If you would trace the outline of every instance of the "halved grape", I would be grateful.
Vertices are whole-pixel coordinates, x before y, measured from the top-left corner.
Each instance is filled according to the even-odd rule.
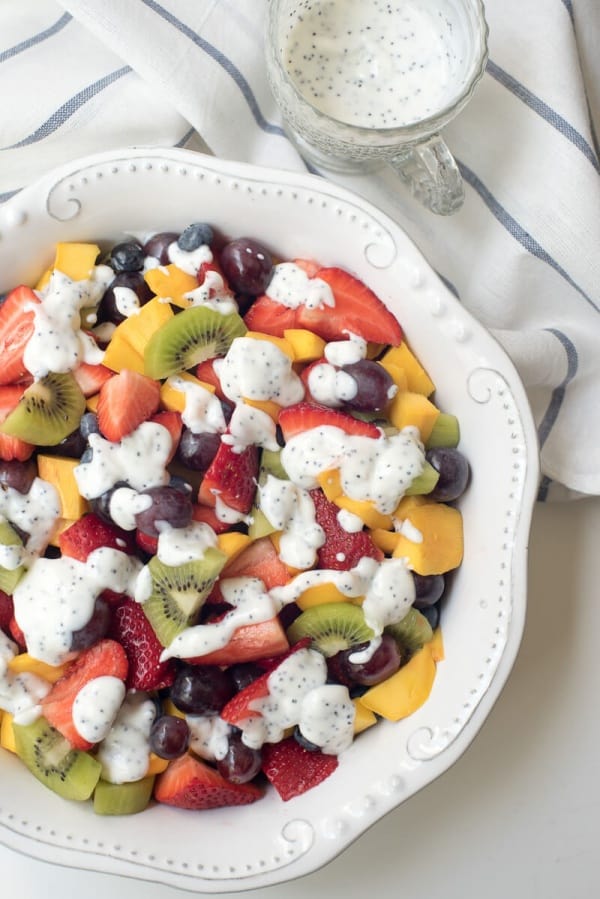
[[[246,238],[240,238],[227,243],[220,254],[220,264],[224,275],[234,292],[253,296],[257,296],[263,293],[270,280],[273,266],[271,255],[263,245],[252,239]]]
[[[152,725],[149,737],[149,743],[151,751],[161,758],[171,760],[179,757],[186,752],[189,744],[190,735],[189,726],[184,718],[174,715],[166,715],[157,717]]]
[[[25,462],[17,460],[12,460],[8,461],[0,460],[0,488],[6,489],[11,488],[22,494],[28,493],[37,473],[35,463],[31,461]]]
[[[171,688],[171,700],[177,708],[186,713],[211,716],[219,713],[224,706],[236,691],[232,681],[227,672],[216,666],[206,665],[185,665],[179,671]]]
[[[197,471],[206,471],[210,465],[221,443],[221,435],[204,432],[196,433],[188,428],[183,428],[176,455],[178,459],[185,467]]]
[[[168,265],[170,261],[168,253],[169,246],[178,240],[179,234],[175,232],[159,232],[148,239],[144,244],[143,249],[146,256],[156,258],[161,265]]]
[[[234,731],[229,735],[227,752],[225,756],[217,761],[217,769],[221,775],[231,782],[239,784],[246,783],[252,780],[260,771],[262,762],[262,755],[260,751],[249,747],[243,743],[241,731]]]
[[[363,412],[375,412],[383,410],[389,403],[393,393],[394,383],[392,378],[383,366],[371,360],[363,359],[353,363],[342,366],[340,370],[351,376],[356,383],[356,392],[353,398],[343,400],[345,405],[352,409]]]
[[[192,519],[192,502],[189,494],[169,485],[147,489],[143,495],[150,497],[152,501],[150,506],[135,516],[137,528],[145,534],[151,536],[158,537],[160,532],[160,523],[164,522],[174,528],[186,527]]]
[[[429,495],[429,499],[440,502],[450,502],[460,497],[464,492],[469,482],[470,472],[469,464],[465,456],[458,449],[446,447],[436,447],[426,451],[426,459],[439,473],[439,479],[434,489]]]

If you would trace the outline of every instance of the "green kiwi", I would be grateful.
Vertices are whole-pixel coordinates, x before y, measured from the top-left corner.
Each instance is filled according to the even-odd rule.
[[[282,480],[289,480],[288,476],[281,462],[280,451],[276,451],[264,449],[262,450],[258,481],[260,485],[264,484],[269,474]],[[255,504],[252,508],[250,514],[251,522],[248,529],[248,533],[251,538],[254,539],[276,532],[276,528],[271,524],[259,507]]]
[[[120,784],[111,783],[103,779],[99,780],[94,792],[93,805],[95,813],[101,815],[126,815],[135,814],[144,810],[150,802],[155,779],[154,775],[149,775],[138,781]]]
[[[405,495],[425,495],[430,493],[435,487],[439,479],[439,472],[426,460],[422,471],[418,476],[414,478],[409,487],[405,490]]]
[[[281,451],[276,451],[267,449],[263,449],[261,455],[259,477],[266,481],[266,476],[270,474],[282,480],[289,480],[289,477],[281,461]]]
[[[440,413],[437,418],[426,444],[427,449],[438,447],[448,447],[453,448],[457,447],[460,440],[460,425],[457,417],[448,413]]]
[[[330,657],[341,651],[372,640],[375,635],[373,631],[366,623],[362,609],[350,603],[342,602],[334,602],[310,607],[300,614],[287,629],[288,640],[293,644],[305,637],[311,637],[313,647],[323,653],[326,657]]]
[[[102,768],[101,764],[91,754],[76,749],[54,728],[41,716],[34,723],[27,725],[18,725],[13,723],[16,753],[35,777],[48,788],[66,799],[83,801],[90,798],[98,782]]]
[[[177,314],[152,335],[146,346],[144,353],[144,366],[145,374],[156,379],[163,379],[182,371],[191,369],[204,360],[225,355],[234,339],[243,336],[247,330],[242,318],[236,313],[224,314],[203,305],[188,308]]]
[[[32,444],[47,446],[55,446],[77,428],[86,407],[85,398],[76,381],[71,373],[50,373],[27,388],[16,407],[11,411],[0,427],[1,431]]]
[[[149,561],[148,567],[152,582],[152,592],[148,599],[143,602],[143,609],[163,647],[169,646],[173,639],[186,628],[196,623],[198,613],[227,559],[226,555],[217,549],[209,547],[201,559],[175,566],[167,566],[156,556]]]
[[[407,615],[399,622],[386,626],[383,630],[394,638],[401,652],[402,658],[406,659],[422,648],[422,646],[431,641],[433,637],[433,631],[427,618],[417,609],[412,606]]]
[[[25,569],[21,564],[16,568],[12,569],[6,568],[0,565],[0,590],[11,596]],[[22,546],[22,541],[17,533],[6,520],[0,516],[0,545],[9,546]]]

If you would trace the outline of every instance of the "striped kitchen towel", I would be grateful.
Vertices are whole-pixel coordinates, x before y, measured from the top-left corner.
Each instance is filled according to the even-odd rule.
[[[543,473],[539,499],[600,493],[600,169],[598,139],[600,132],[600,4],[593,0],[486,0],[490,55],[487,70],[469,107],[445,130],[467,186],[463,210],[446,220],[425,211],[387,174],[334,179],[368,198],[395,219],[408,233],[452,291],[502,343],[515,362],[527,388],[538,429]],[[304,166],[285,136],[265,78],[263,29],[267,0],[24,0],[0,4],[0,202],[52,166],[91,152],[130,145],[181,146],[208,150],[220,157],[299,170]]]

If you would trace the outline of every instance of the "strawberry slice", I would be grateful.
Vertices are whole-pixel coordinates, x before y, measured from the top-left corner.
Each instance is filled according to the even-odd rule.
[[[214,508],[207,505],[197,503],[193,505],[192,516],[194,521],[204,522],[212,527],[216,534],[220,534],[229,530],[231,526],[228,522],[220,520],[217,516]]]
[[[172,448],[167,462],[172,461],[178,446],[181,436],[183,428],[182,418],[180,413],[175,411],[168,411],[164,410],[157,413],[151,416],[150,421],[161,425],[168,430],[172,441]]]
[[[128,597],[114,610],[110,636],[121,644],[126,654],[129,663],[126,684],[127,688],[145,691],[158,690],[172,685],[175,675],[175,660],[159,661],[164,647],[158,640],[153,629],[140,603]]]
[[[77,383],[85,397],[91,397],[98,393],[106,381],[113,377],[115,374],[112,370],[101,364],[93,364],[82,362],[73,370],[73,375]]]
[[[306,792],[322,782],[334,772],[338,766],[338,758],[334,755],[325,754],[320,751],[307,751],[291,736],[276,744],[264,744],[262,752],[262,770],[285,802]]]
[[[257,298],[252,304],[244,316],[244,321],[248,330],[261,332],[274,336],[283,337],[286,329],[301,327],[297,324],[298,310],[286,306],[264,294]]]
[[[324,530],[326,537],[325,543],[317,550],[317,567],[322,569],[349,570],[357,565],[361,558],[368,557],[381,561],[384,556],[383,552],[376,546],[368,533],[364,530],[350,533],[341,526],[338,519],[339,507],[328,500],[320,488],[309,491],[315,507],[315,517],[317,522]]]
[[[69,666],[64,675],[54,684],[49,692],[41,701],[42,713],[49,723],[62,733],[76,749],[89,750],[94,744],[85,739],[78,731],[73,720],[73,705],[80,690],[91,681],[101,676],[112,676],[125,682],[128,671],[128,661],[124,648],[112,639],[103,639],[88,649],[83,651]]]
[[[87,513],[59,534],[58,541],[62,555],[85,562],[90,553],[99,548],[106,547],[119,550],[130,555],[134,554],[135,548],[131,534],[107,522],[94,513]]]
[[[2,362],[0,368],[0,384],[12,384],[28,373],[23,361],[25,347],[34,330],[34,307],[41,302],[30,287],[18,286],[8,293],[0,305],[0,358]]]
[[[160,382],[128,369],[124,369],[104,383],[100,391],[97,410],[98,424],[101,432],[106,439],[117,442],[132,432],[143,422],[149,419],[158,409],[160,402]]]
[[[295,326],[310,329],[327,341],[343,340],[347,338],[349,332],[369,341],[397,346],[402,342],[402,328],[395,317],[371,289],[358,279],[340,268],[320,268],[315,276],[331,286],[335,301],[335,307],[326,306],[310,308],[305,305],[298,307]]]
[[[0,590],[0,628],[4,633],[8,635],[11,621],[14,615],[14,608],[12,596],[8,595],[4,591]]]
[[[259,578],[268,590],[276,586],[282,586],[290,580],[290,573],[288,568],[281,560],[270,538],[266,536],[254,540],[227,564],[221,574],[221,579],[244,576]]]
[[[331,426],[339,428],[349,435],[362,436],[381,438],[381,431],[375,424],[357,419],[350,415],[316,403],[309,403],[304,401],[282,409],[279,414],[278,422],[286,441],[300,433],[315,428],[326,426]]]
[[[24,461],[30,458],[35,447],[31,444],[16,437],[1,433],[1,424],[17,405],[25,390],[25,386],[0,386],[0,459],[7,461],[17,460]]]
[[[213,651],[203,656],[187,659],[190,664],[214,665],[227,666],[244,662],[257,661],[263,659],[265,655],[272,656],[278,656],[286,651],[289,646],[285,631],[278,618],[276,617],[263,622],[240,626],[233,634],[229,642],[225,647]]]
[[[223,357],[215,357],[203,361],[198,364],[195,371],[195,376],[202,382],[212,385],[215,389],[216,395],[222,400],[227,400],[222,390],[220,380],[215,370],[214,365],[215,360]]]
[[[13,614],[9,623],[8,628],[9,635],[12,639],[22,651],[27,651],[27,646],[25,636],[21,628],[18,624],[14,615]]]
[[[211,766],[188,753],[171,762],[165,771],[157,776],[154,789],[154,797],[156,801],[179,808],[190,809],[204,809],[249,804],[261,798],[263,794],[262,790],[252,783],[235,784],[227,780]]]
[[[259,452],[255,445],[246,446],[241,452],[237,452],[228,444],[221,442],[218,450],[201,483],[198,495],[199,503],[215,508],[217,495],[225,505],[244,514],[250,511],[255,496],[259,464]]]

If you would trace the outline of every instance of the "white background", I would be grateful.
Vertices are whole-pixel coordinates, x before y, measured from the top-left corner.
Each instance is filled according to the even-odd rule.
[[[600,815],[600,783],[599,772],[600,718],[598,714],[600,607],[600,498],[564,505],[536,507],[531,537],[528,617],[522,646],[510,679],[484,727],[468,751],[445,775],[377,824],[343,854],[320,871],[289,884],[247,892],[248,899],[303,899],[310,895],[332,899],[472,899],[596,899],[600,894],[598,871],[598,819]],[[113,899],[183,899],[188,893],[157,884],[74,870],[34,861],[0,846],[0,881],[3,895],[16,895],[21,899],[59,896],[63,899],[109,896]]]

